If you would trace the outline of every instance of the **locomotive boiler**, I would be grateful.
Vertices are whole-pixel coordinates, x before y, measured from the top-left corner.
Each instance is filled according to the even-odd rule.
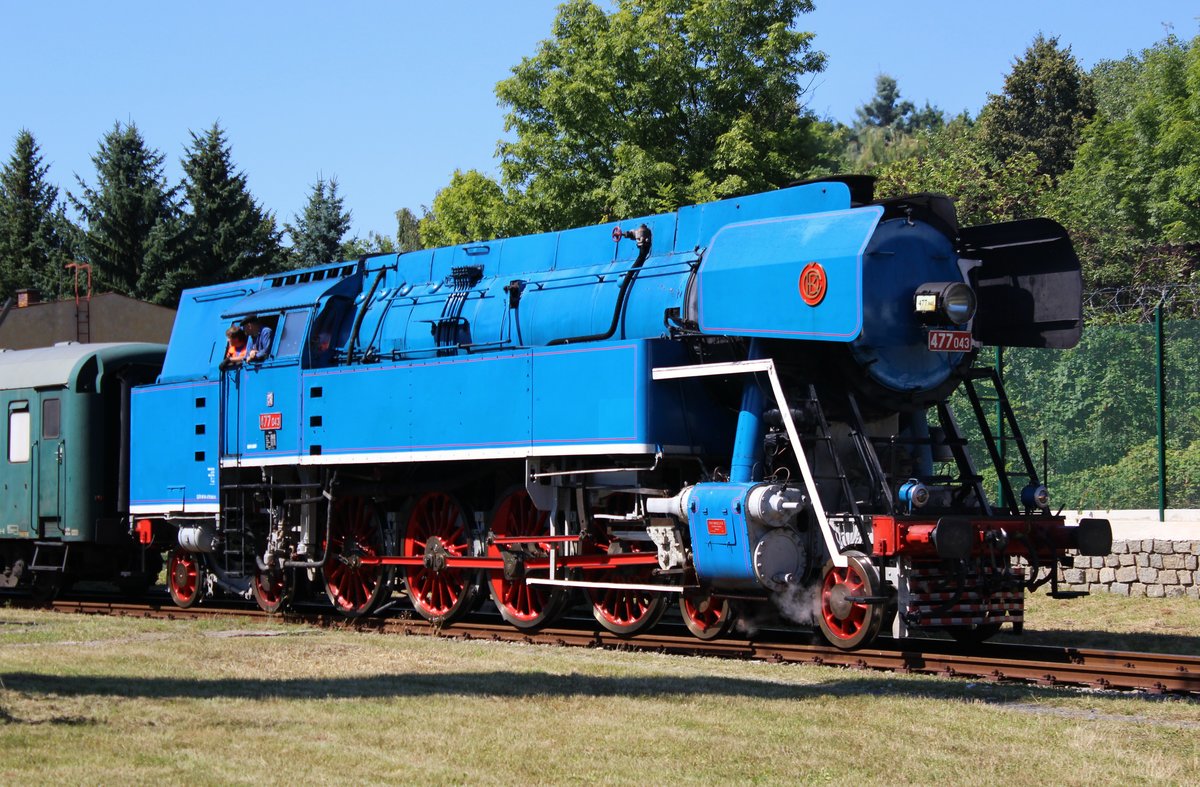
[[[1024,593],[1046,584],[1057,593],[1057,572],[1070,551],[1104,555],[1112,542],[1107,522],[1092,519],[1070,527],[1056,514],[994,371],[972,365],[981,346],[1073,347],[1082,331],[1079,263],[1063,228],[1045,219],[960,228],[950,199],[928,194],[874,202],[866,180],[845,177],[591,227],[343,262],[185,292],[160,379],[133,392],[132,530],[151,548],[171,546],[167,581],[176,602],[187,607],[219,588],[278,610],[302,584],[316,583],[344,615],[366,615],[397,590],[426,618],[448,625],[489,599],[512,626],[535,630],[582,603],[606,629],[628,636],[652,627],[672,604],[699,638],[720,637],[738,617],[768,610],[815,625],[839,647],[860,647],[888,625],[896,637],[938,628],[964,638],[985,638],[1005,624],[1021,629]],[[223,369],[224,328],[251,315],[274,327],[274,341],[267,359]],[[1000,485],[994,500],[985,489],[979,461],[992,464]],[[998,401],[1004,439],[989,420],[984,402]]]

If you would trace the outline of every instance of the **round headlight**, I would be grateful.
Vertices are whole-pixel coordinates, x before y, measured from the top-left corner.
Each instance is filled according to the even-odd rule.
[[[899,487],[898,494],[900,501],[911,509],[924,507],[929,501],[930,497],[930,493],[927,487],[919,481],[915,479],[911,479]]]
[[[964,325],[970,321],[976,312],[977,301],[975,294],[969,285],[962,282],[927,282],[918,287],[914,294],[914,308],[920,318],[926,322],[936,322],[947,321],[956,325]]]
[[[958,325],[963,325],[970,321],[975,313],[977,304],[976,297],[972,289],[964,283],[958,282],[949,285],[942,294],[941,310],[948,320]]]
[[[1030,484],[1023,489],[1021,494],[1022,502],[1025,507],[1030,509],[1037,508],[1039,509],[1047,507],[1049,503],[1049,495],[1046,487],[1040,484],[1036,485]]]

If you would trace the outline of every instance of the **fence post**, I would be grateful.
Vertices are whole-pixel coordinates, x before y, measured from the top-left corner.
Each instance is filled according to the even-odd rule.
[[[1006,459],[1006,446],[1004,412],[998,389],[995,407],[997,446],[1000,462],[1000,472],[1005,473],[1007,468]],[[995,368],[998,381],[1003,387],[1003,346],[995,346]],[[1004,480],[1002,476],[997,478],[997,500],[1003,504],[1004,498]]]
[[[1165,438],[1166,434],[1165,413],[1164,333],[1163,316],[1164,309],[1163,299],[1160,299],[1155,309],[1156,350],[1157,372],[1156,376],[1157,404],[1157,449],[1159,500],[1159,521],[1164,522],[1167,503],[1166,449]]]

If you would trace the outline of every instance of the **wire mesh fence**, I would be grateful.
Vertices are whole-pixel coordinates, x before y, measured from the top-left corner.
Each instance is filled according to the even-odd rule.
[[[1158,352],[1156,325],[1143,323],[1131,325],[1088,325],[1078,346],[1068,351],[1021,348],[1006,349],[1002,361],[1004,385],[1040,474],[1044,465],[1055,508],[1157,508],[1160,503]],[[1163,420],[1165,431],[1166,506],[1173,508],[1200,508],[1200,320],[1176,319],[1163,324]],[[974,457],[993,491],[996,478],[985,455]],[[956,411],[967,413],[965,401],[956,401]]]

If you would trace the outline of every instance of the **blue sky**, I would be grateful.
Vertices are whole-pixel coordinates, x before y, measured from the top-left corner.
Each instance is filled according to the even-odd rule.
[[[176,181],[189,130],[201,131],[219,119],[256,197],[285,222],[300,210],[316,177],[336,177],[354,219],[353,234],[395,233],[394,210],[428,204],[455,168],[495,171],[494,148],[504,129],[492,87],[549,32],[558,0],[508,2],[346,0],[340,3],[262,1],[0,0],[0,156],[7,161],[20,128],[32,130],[51,166],[50,177],[63,188],[78,191],[74,174],[94,183],[93,154],[102,135],[117,121],[135,121],[150,145],[167,154],[169,178]],[[1135,52],[1165,37],[1167,23],[1184,39],[1200,33],[1200,6],[1184,0],[1010,0],[1000,3],[975,0],[816,0],[817,11],[799,19],[799,27],[816,32],[815,46],[829,55],[826,71],[813,76],[807,102],[817,113],[850,123],[856,107],[871,97],[878,72],[895,76],[905,99],[931,102],[950,112],[978,110],[990,92],[998,92],[1012,63],[1038,32],[1059,36],[1085,65]]]

